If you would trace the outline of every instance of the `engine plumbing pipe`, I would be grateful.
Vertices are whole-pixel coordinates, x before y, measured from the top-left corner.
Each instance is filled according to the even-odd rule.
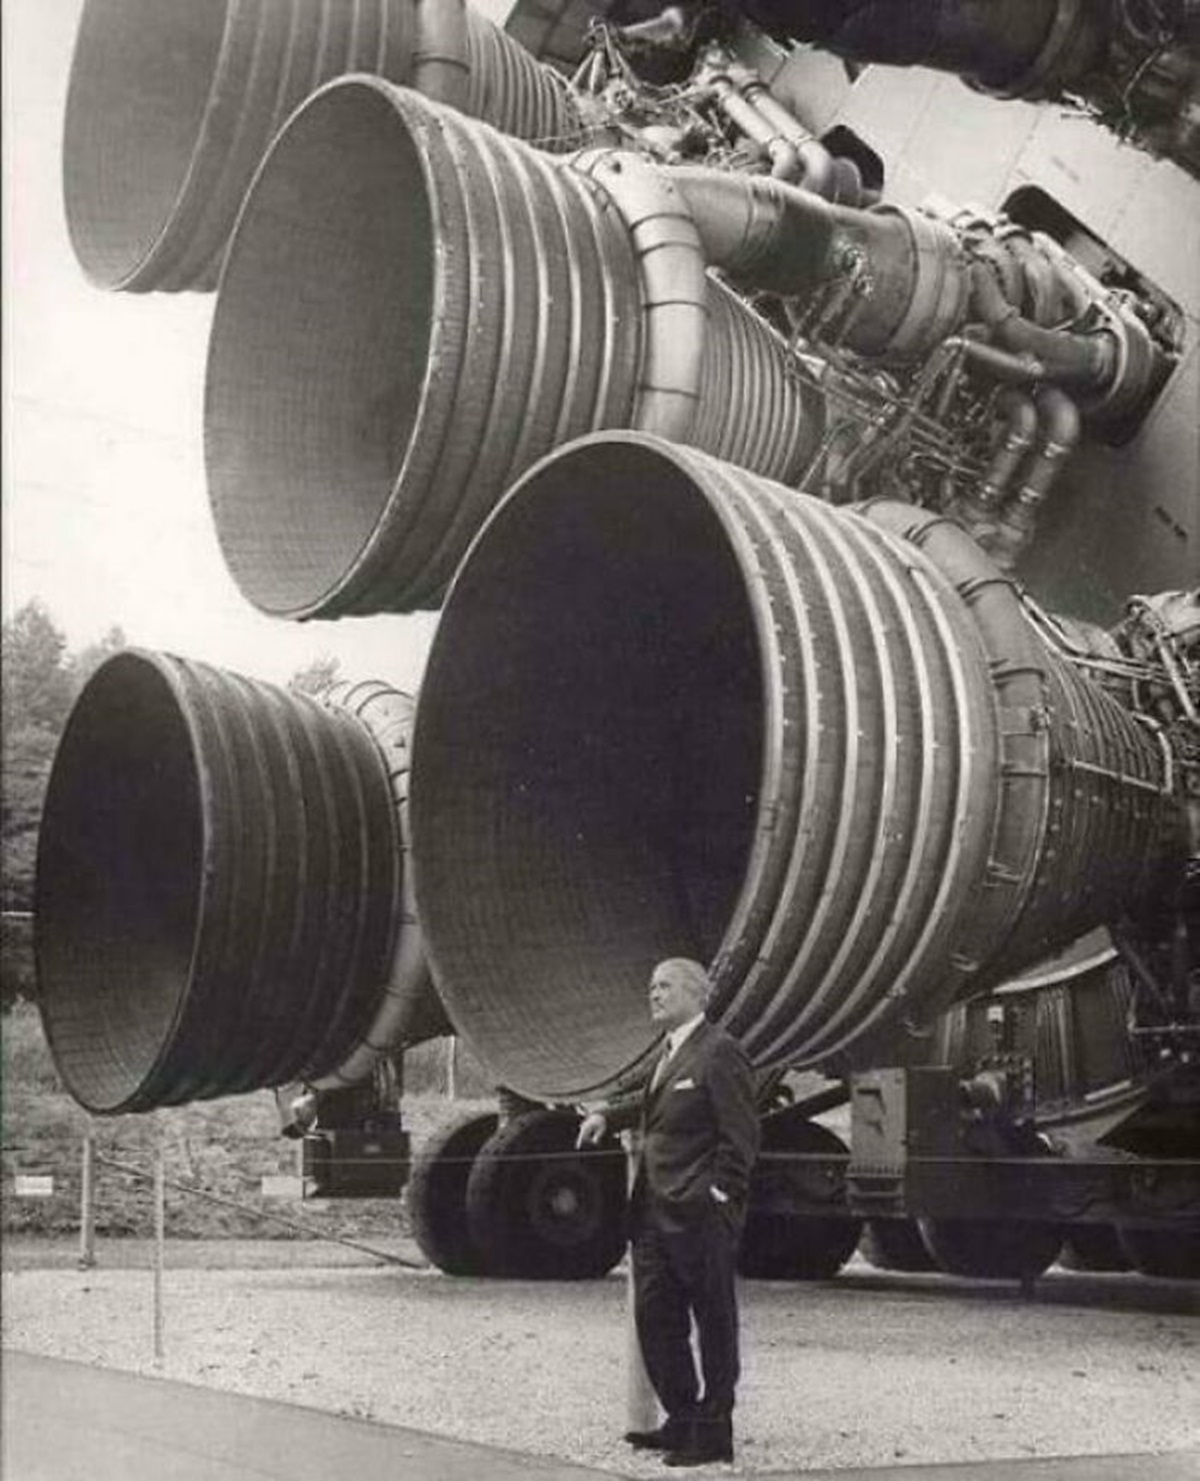
[[[397,990],[420,991],[421,968],[411,944],[394,761],[354,711],[363,707],[361,690],[340,711],[236,675],[161,654],[128,649],[100,666],[75,703],[54,761],[40,830],[36,893],[36,949],[41,1017],[57,1067],[72,1096],[96,1114],[138,1111],[301,1080],[333,1084],[371,1068]]]
[[[1023,317],[1018,308],[1004,297],[997,277],[987,264],[978,261],[971,269],[973,311],[992,331],[995,339],[1002,347],[1016,353],[1033,354],[1051,375],[1064,386],[1086,392],[1102,390],[1112,384],[1117,367],[1117,346],[1112,335],[1104,331],[1087,334],[1067,333],[1044,327]]]
[[[684,166],[664,172],[686,201],[707,261],[748,287],[804,299],[850,272],[856,259],[868,265],[867,283],[856,305],[844,342],[861,353],[914,355],[932,350],[963,322],[969,298],[967,267],[956,232],[938,220],[898,206],[866,210],[832,204],[784,181]]]
[[[1038,512],[1080,439],[1082,428],[1079,409],[1067,394],[1055,386],[1039,388],[1035,404],[1037,424],[1036,444],[1022,472],[1020,487],[1006,503],[993,536],[983,544],[1001,570],[1010,570],[1031,540]]]
[[[271,140],[297,104],[331,77],[350,72],[377,73],[480,116],[509,132],[560,148],[577,147],[581,120],[561,81],[510,37],[458,0],[110,0],[86,0],[73,56],[64,135],[64,194],[68,227],[76,254],[88,277],[100,287],[135,291],[213,288],[244,191]]]
[[[807,133],[797,119],[773,95],[757,73],[718,48],[710,49],[697,82],[710,87],[721,109],[744,134],[762,148],[771,162],[771,176],[794,183],[822,197],[833,198],[839,193],[840,182],[831,153]],[[859,191],[852,191],[849,204],[858,204]],[[850,161],[844,163],[857,176]]]
[[[1031,395],[1007,385],[997,396],[994,409],[999,425],[998,443],[981,482],[968,488],[955,504],[953,513],[981,544],[995,530],[998,510],[1021,463],[1033,446],[1038,427],[1038,412]]]
[[[650,1062],[643,987],[654,960],[683,952],[713,964],[716,1018],[738,1035],[758,1068],[810,1063],[842,1074],[910,1021],[922,1022],[1155,889],[1159,861],[1175,857],[1178,811],[1159,744],[1117,704],[1048,649],[1026,620],[1014,589],[955,523],[895,503],[841,511],[680,446],[630,432],[587,437],[532,469],[491,518],[454,581],[432,648],[414,734],[411,824],[417,907],[446,1010],[500,1080],[538,1098],[577,1100],[636,1081]]]

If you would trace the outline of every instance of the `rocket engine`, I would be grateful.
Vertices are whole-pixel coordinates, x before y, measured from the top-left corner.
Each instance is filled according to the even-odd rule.
[[[205,454],[215,527],[232,576],[263,612],[299,620],[444,607],[418,708],[382,683],[348,687],[322,704],[185,660],[135,650],[103,665],[79,698],[54,766],[39,847],[37,934],[42,1016],[63,1080],[86,1107],[109,1114],[299,1081],[319,1091],[359,1084],[407,1045],[454,1027],[510,1092],[553,1106],[636,1086],[652,1051],[642,988],[656,958],[686,953],[712,964],[715,1014],[744,1044],[768,1088],[799,1067],[847,1081],[923,1060],[936,1021],[944,1043],[973,1039],[962,1014],[1085,933],[1106,927],[1131,975],[1126,1022],[1110,1022],[1140,1083],[1180,1085],[1184,1120],[1200,1105],[1200,993],[1195,976],[1200,807],[1200,592],[1138,596],[1110,630],[1046,611],[1018,581],[1043,509],[1080,448],[1122,448],[1151,414],[1189,347],[1180,305],[1113,253],[975,206],[889,204],[864,151],[811,137],[755,68],[725,5],[577,27],[573,73],[544,63],[456,0],[375,0],[347,30],[340,5],[124,5],[88,0],[76,54],[66,130],[67,217],[84,270],[107,288],[216,288],[205,404]],[[1196,7],[755,3],[745,8],[770,33],[806,38],[852,59],[943,67],[1003,97],[1070,97],[1196,171]],[[504,1175],[485,1147],[517,1145],[495,1118],[451,1144],[486,1163],[476,1195],[423,1167],[426,1211],[477,1202],[480,1242]],[[427,1237],[453,1268],[474,1268],[475,1254],[438,1221]],[[539,1156],[570,1132],[561,1109],[539,1124]],[[974,1113],[1009,1095],[977,1077],[967,1097]],[[588,1269],[611,1251],[590,1232]]]

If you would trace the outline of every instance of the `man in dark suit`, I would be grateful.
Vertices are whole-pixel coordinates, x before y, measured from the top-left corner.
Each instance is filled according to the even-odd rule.
[[[739,1368],[735,1275],[737,1248],[759,1136],[753,1075],[739,1044],[704,1017],[712,983],[699,963],[678,957],[660,963],[653,971],[649,993],[650,1016],[665,1032],[664,1051],[641,1099],[591,1113],[580,1126],[579,1146],[598,1142],[608,1131],[641,1124],[640,1150],[629,1204],[637,1331],[647,1373],[667,1415],[658,1430],[626,1434],[633,1447],[661,1450],[668,1466],[692,1466],[733,1458],[732,1413]],[[702,1395],[689,1340],[691,1319],[697,1329],[703,1389]]]

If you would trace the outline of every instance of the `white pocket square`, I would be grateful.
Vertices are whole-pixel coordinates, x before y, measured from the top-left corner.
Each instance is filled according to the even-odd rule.
[[[696,1083],[693,1078],[689,1077],[676,1081],[671,1088],[676,1091],[691,1089],[696,1088]]]

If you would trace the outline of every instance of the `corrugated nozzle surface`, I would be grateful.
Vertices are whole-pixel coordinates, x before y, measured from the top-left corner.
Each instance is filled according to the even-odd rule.
[[[480,525],[512,482],[554,447],[601,427],[659,427],[652,411],[664,398],[680,413],[679,437],[778,478],[797,477],[820,441],[825,413],[821,393],[798,374],[782,337],[705,271],[694,231],[682,249],[655,205],[666,186],[641,162],[606,151],[607,170],[586,175],[479,123],[377,79],[353,78],[331,83],[294,115],[264,162],[239,219],[222,278],[209,353],[204,427],[209,491],[223,554],[243,593],[265,612],[299,619],[436,606]],[[636,228],[614,193],[637,167],[652,195]]]
[[[713,964],[714,1012],[759,1065],[840,1064],[904,1020],[928,1021],[952,1002],[1062,943],[1151,888],[1175,812],[1159,747],[1130,715],[1044,648],[1008,584],[957,526],[903,506],[839,510],[693,451],[630,432],[590,437],[543,461],[495,512],[456,579],[438,628],[416,718],[411,822],[418,912],[443,1002],[499,1081],[542,1099],[578,1099],[634,1080],[651,1045],[645,991],[655,961],[683,954]],[[1102,860],[1078,879],[1061,861]]]
[[[36,892],[36,942],[40,1011],[55,1061],[68,1090],[92,1112],[134,1111],[318,1077],[339,1065],[373,1020],[389,971],[399,912],[398,826],[382,757],[360,721],[262,683],[164,655],[131,650],[109,659],[89,681],[72,711],[53,766],[41,827]]]
[[[514,40],[459,0],[86,0],[75,47],[64,135],[64,198],[71,240],[83,269],[99,287],[134,291],[212,289],[244,193],[272,138],[303,99],[335,76],[361,72],[416,86],[428,95],[486,118],[500,128],[558,149],[577,147],[579,122],[572,98],[559,79]]]

